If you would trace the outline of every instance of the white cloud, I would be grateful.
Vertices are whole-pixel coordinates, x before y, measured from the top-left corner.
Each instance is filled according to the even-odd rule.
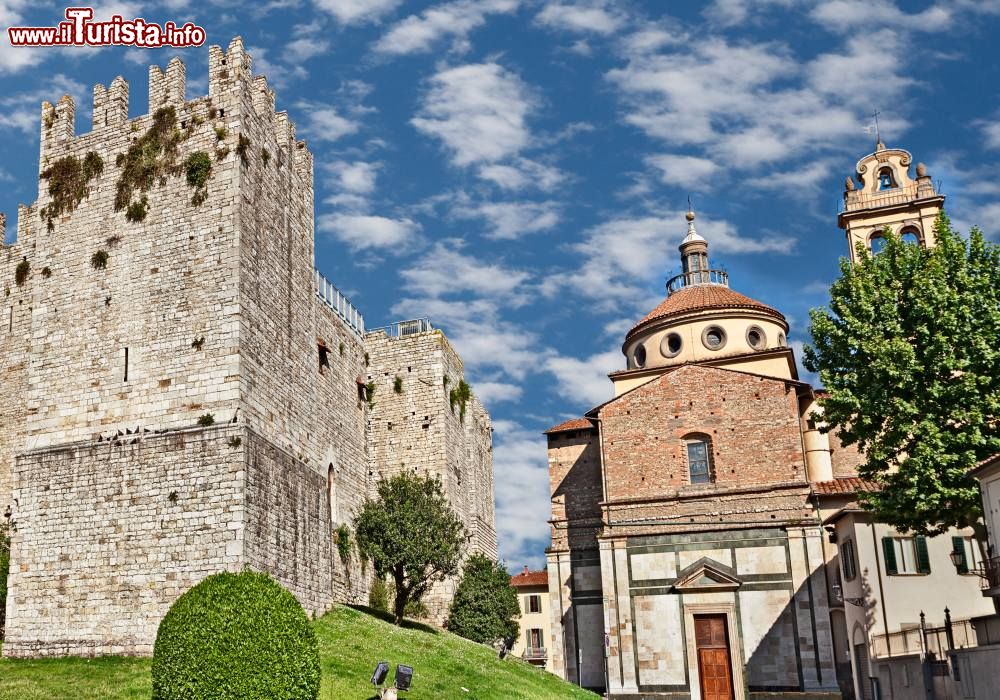
[[[613,33],[623,26],[626,18],[609,7],[609,3],[599,0],[588,2],[549,1],[536,18],[537,23],[550,28],[579,33],[593,33],[606,35]]]
[[[613,386],[607,375],[611,371],[624,368],[624,359],[620,350],[614,349],[581,359],[559,355],[547,358],[544,364],[546,370],[555,376],[559,384],[559,395],[590,408],[605,402],[613,396]]]
[[[685,233],[684,212],[676,211],[656,216],[611,219],[584,232],[583,240],[571,247],[584,258],[572,272],[548,275],[542,286],[544,292],[552,296],[562,288],[569,288],[593,302],[599,309],[621,313],[645,313],[661,299],[663,295],[649,295],[649,283],[656,277],[663,277],[667,271],[680,266],[676,246]],[[708,240],[710,256],[720,253],[790,253],[794,247],[794,239],[776,236],[752,238],[743,237],[729,221],[713,219],[699,212],[696,222],[697,230]]]
[[[995,122],[983,124],[983,130],[987,146],[991,148],[1000,149],[1000,121],[995,121]]]
[[[366,23],[375,21],[394,10],[403,0],[314,0],[318,8],[331,14],[342,24],[346,25]]]
[[[326,53],[330,46],[330,42],[313,35],[292,40],[284,45],[285,49],[283,56],[284,61],[292,63],[304,61],[316,56]]]
[[[503,164],[495,163],[481,166],[478,173],[480,178],[492,182],[503,189],[513,191],[534,187],[544,191],[552,191],[566,180],[566,174],[556,167],[544,164],[525,158],[517,158],[513,163]]]
[[[331,186],[340,191],[360,195],[369,195],[375,190],[378,170],[381,164],[362,161],[351,161],[337,160],[323,165],[323,170],[332,176]]]
[[[408,246],[419,232],[421,227],[418,223],[406,218],[396,219],[373,215],[335,213],[319,216],[318,227],[319,231],[333,236],[346,244],[355,251],[374,249],[387,249],[391,252],[399,253]]]
[[[494,490],[496,501],[496,518],[500,551],[508,567],[514,569],[527,565],[535,569],[544,568],[544,549],[549,543],[549,527],[547,522],[551,508],[547,448],[545,437],[511,421],[498,420],[493,422],[494,432]]]
[[[710,185],[709,179],[721,169],[711,159],[694,156],[670,154],[662,154],[646,158],[648,163],[660,171],[660,180],[665,184],[698,189],[704,188]]]
[[[296,64],[289,64],[284,62],[280,55],[277,60],[271,60],[272,53],[270,49],[259,46],[250,46],[246,48],[253,58],[254,74],[265,75],[271,88],[285,88],[294,80],[300,80],[308,77],[308,73],[303,66]]]
[[[705,15],[714,22],[723,26],[728,27],[743,24],[751,18],[751,10],[755,8],[758,12],[773,7],[780,7],[787,8],[802,2],[802,0],[715,0],[705,11]]]
[[[300,114],[304,114],[306,118],[301,128],[304,133],[311,138],[318,141],[335,141],[341,138],[359,132],[360,124],[357,120],[346,117],[334,106],[326,104],[304,101],[300,101],[295,105]]]
[[[825,0],[816,5],[811,13],[812,18],[823,25],[827,30],[846,33],[861,29],[867,31],[883,28],[890,28],[923,31],[942,31],[950,26],[953,18],[951,12],[945,6],[935,5],[916,13],[907,13],[889,0]]]
[[[453,295],[470,293],[491,298],[510,297],[520,292],[523,285],[531,278],[527,272],[509,268],[497,262],[487,263],[462,252],[463,244],[460,240],[447,239],[438,242],[420,258],[401,271],[405,290],[420,297],[439,298]]]
[[[474,394],[488,407],[498,403],[516,401],[520,399],[522,394],[522,388],[515,384],[502,382],[488,381],[478,381],[474,387]]]
[[[37,137],[41,127],[41,114],[40,105],[43,100],[55,104],[62,95],[67,94],[74,98],[78,114],[82,109],[86,109],[89,101],[85,100],[85,95],[88,91],[84,84],[59,72],[47,82],[25,92],[9,94],[0,97],[0,129],[7,129],[19,131]]]
[[[392,309],[393,314],[409,317],[430,317],[436,324],[444,327],[449,339],[462,357],[467,370],[475,374],[495,367],[511,378],[521,379],[534,368],[537,358],[535,335],[520,325],[501,319],[501,311],[524,305],[530,298],[530,274],[507,266],[500,262],[486,262],[462,252],[462,242],[453,238],[437,243],[421,257],[411,262],[401,273],[405,295]]]
[[[555,227],[560,222],[559,205],[554,201],[534,202],[502,202],[489,201],[478,203],[466,203],[458,204],[451,209],[452,215],[462,219],[480,218],[485,219],[490,227],[489,238],[505,240],[513,240],[528,234],[549,230]]]
[[[518,7],[521,0],[457,0],[426,9],[419,15],[411,15],[395,25],[377,41],[374,48],[379,54],[402,55],[429,51],[441,39],[447,37],[455,39],[459,47],[468,49],[467,37],[470,32],[485,23],[487,15],[514,12]]]
[[[624,43],[629,61],[622,67],[609,71],[605,78],[623,92],[626,120],[650,136],[692,152],[687,155],[729,164],[735,170],[755,170],[795,156],[814,158],[857,141],[872,104],[897,103],[901,108],[888,128],[900,135],[908,125],[902,111],[906,91],[914,82],[901,72],[910,55],[902,38],[887,29],[848,39],[843,49],[818,56],[804,63],[780,43],[741,44],[710,36],[678,46],[654,41]]]
[[[519,77],[495,63],[464,65],[440,71],[430,79],[430,88],[424,96],[420,113],[410,121],[422,133],[439,138],[452,153],[452,163],[457,166],[496,162],[515,155],[531,143],[531,135],[526,121],[533,108],[535,100],[530,90]]]

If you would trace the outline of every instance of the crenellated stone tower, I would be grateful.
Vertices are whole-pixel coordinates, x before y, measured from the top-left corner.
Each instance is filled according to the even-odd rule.
[[[342,560],[335,542],[338,525],[349,522],[385,468],[372,454],[380,446],[365,393],[366,376],[382,374],[380,352],[367,343],[362,315],[314,269],[313,158],[262,76],[252,76],[250,56],[238,38],[227,49],[209,48],[209,95],[187,101],[184,64],[175,57],[165,69],[150,67],[148,114],[129,119],[129,86],[122,77],[93,89],[92,131],[76,136],[72,98],[42,104],[38,200],[19,209],[16,243],[0,248],[0,277],[4,281],[0,355],[0,511],[9,510],[14,532],[4,655],[150,653],[158,622],[176,597],[210,573],[248,566],[271,573],[311,611],[322,612],[334,601],[365,601],[370,580],[354,556]],[[472,410],[459,431],[411,435],[412,449],[424,449],[426,439],[441,440],[441,452],[463,453],[452,467],[492,497],[492,467],[476,450],[490,443],[489,419]],[[490,520],[483,550],[495,549],[492,506],[468,510],[464,498],[458,510],[476,533],[480,517]],[[408,365],[433,362],[414,344]],[[391,356],[392,366],[407,362],[406,351]],[[415,396],[413,412],[429,412]]]

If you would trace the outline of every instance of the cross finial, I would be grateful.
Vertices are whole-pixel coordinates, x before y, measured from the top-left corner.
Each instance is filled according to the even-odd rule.
[[[881,139],[880,133],[880,129],[878,119],[880,112],[877,108],[873,112],[873,117],[876,136],[876,151],[881,149],[885,147]]]

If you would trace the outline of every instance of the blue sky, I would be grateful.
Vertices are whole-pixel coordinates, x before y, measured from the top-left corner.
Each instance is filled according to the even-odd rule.
[[[691,196],[714,260],[729,269],[732,287],[781,309],[789,317],[793,346],[805,339],[808,308],[822,304],[846,247],[835,217],[844,179],[874,144],[864,130],[878,108],[885,142],[911,151],[947,193],[949,213],[962,229],[974,224],[1000,238],[1000,58],[995,41],[1000,25],[1000,0],[962,0],[945,3],[838,0],[717,0],[711,3],[580,0],[272,0],[235,9],[229,2],[99,2],[96,13],[205,26],[209,43],[224,45],[240,34],[254,57],[255,73],[265,74],[316,156],[317,265],[362,309],[369,327],[425,315],[445,331],[464,357],[470,382],[494,415],[497,513],[501,552],[510,566],[541,566],[548,539],[548,480],[543,430],[610,397],[606,373],[624,366],[619,347],[627,329],[664,297],[663,279],[676,270],[687,196]],[[131,117],[145,111],[147,66],[180,52],[187,65],[189,97],[207,93],[207,48],[168,52],[136,49],[15,49],[0,42],[0,203],[13,231],[17,204],[36,198],[39,103],[67,92],[77,97],[77,132],[88,130],[90,87],[122,73],[130,82]],[[55,25],[64,5],[0,0],[2,25]]]

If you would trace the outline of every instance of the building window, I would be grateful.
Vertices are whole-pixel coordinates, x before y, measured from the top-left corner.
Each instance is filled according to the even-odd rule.
[[[869,247],[873,255],[880,253],[884,248],[886,244],[886,240],[879,232],[870,237],[869,242]]]
[[[763,349],[766,345],[766,336],[764,330],[758,326],[754,325],[748,328],[746,332],[746,339],[749,346],[755,350]]]
[[[702,341],[706,348],[713,350],[720,350],[726,345],[727,338],[725,331],[720,326],[710,326],[705,328],[702,334]]]
[[[705,439],[695,439],[687,441],[686,446],[690,483],[695,484],[711,483],[712,481],[710,458],[711,453],[709,440]]]
[[[890,168],[884,167],[878,172],[878,189],[881,190],[891,189],[896,187],[896,185]]]
[[[956,536],[952,537],[953,551],[962,554],[958,568],[958,574],[968,574],[972,571],[983,570],[983,563],[981,551],[978,542],[975,537],[967,536]]]
[[[910,227],[901,231],[900,236],[903,243],[912,244],[920,244],[919,232],[914,228]]]
[[[533,628],[528,630],[527,631],[527,648],[531,650],[538,650],[544,648],[544,640],[542,630],[539,628]]]
[[[661,342],[660,347],[661,354],[666,358],[673,358],[680,354],[683,345],[681,336],[675,332],[671,332],[666,335]]]
[[[886,573],[890,575],[921,574],[929,574],[931,571],[926,540],[924,536],[910,537],[887,536],[882,539]]]
[[[526,613],[541,613],[541,595],[529,595],[527,599],[526,609]]]
[[[840,552],[843,571],[844,579],[848,581],[855,579],[857,574],[857,562],[854,541],[848,538],[840,547]]]
[[[638,368],[644,367],[646,360],[646,351],[643,344],[638,344],[633,353],[633,358],[634,366]]]

